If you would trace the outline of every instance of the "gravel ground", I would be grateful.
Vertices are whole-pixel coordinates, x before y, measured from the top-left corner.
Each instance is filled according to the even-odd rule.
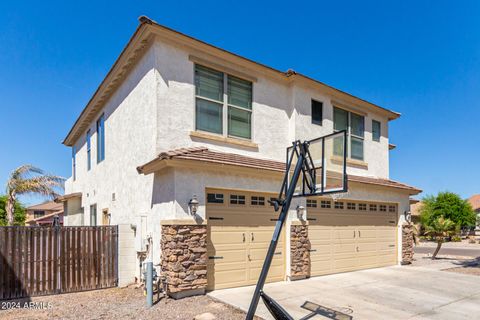
[[[213,300],[207,296],[200,296],[190,297],[179,300],[163,299],[148,310],[145,305],[145,298],[141,289],[129,288],[113,288],[108,289],[84,292],[31,298],[31,302],[42,303],[47,307],[43,309],[18,309],[0,310],[0,319],[4,320],[9,319],[125,319],[185,319],[192,320],[197,315],[208,312],[216,316],[216,319],[227,320],[245,319],[245,313],[222,303]],[[4,303],[0,302],[0,307],[5,308]]]
[[[446,242],[442,244],[442,247],[449,248],[456,248],[460,247],[465,248],[476,248],[480,247],[480,242],[479,244],[477,239],[477,243],[471,243],[467,240],[463,240],[460,242]],[[425,247],[436,247],[437,245],[438,244],[434,241],[420,241],[418,245],[418,246]]]
[[[480,276],[480,258],[476,258],[476,259],[464,261],[462,264],[462,266],[453,268],[445,269],[444,271],[461,273],[464,274],[468,274],[473,275]]]
[[[412,266],[433,267],[436,265],[440,266],[439,270],[445,271],[480,276],[480,258],[473,259],[470,257],[455,256],[441,255],[437,256],[437,259],[433,260],[431,259],[431,255],[421,254],[415,254],[414,259]]]

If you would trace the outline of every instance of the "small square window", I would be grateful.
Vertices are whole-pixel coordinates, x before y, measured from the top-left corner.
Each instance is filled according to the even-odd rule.
[[[224,203],[224,198],[223,194],[212,193],[208,193],[207,196],[207,202],[210,203]]]
[[[312,100],[311,101],[311,109],[312,123],[320,125],[322,125],[323,115],[323,103],[318,101]]]
[[[230,197],[230,204],[244,205],[245,203],[245,196],[243,195],[237,195],[231,194]]]
[[[388,211],[387,210],[387,206],[385,205],[380,205],[379,207],[379,211],[384,212]]]
[[[377,205],[375,204],[370,204],[369,206],[369,210],[372,211],[377,211]]]
[[[331,208],[331,202],[327,200],[322,200],[321,203],[321,208]]]
[[[389,205],[388,211],[394,213],[392,212],[396,212],[396,206],[394,205]]]
[[[317,206],[317,200],[309,199],[306,200],[306,205],[307,207],[316,208]]]
[[[361,211],[366,211],[367,209],[367,204],[363,203],[359,203],[358,206],[358,210]]]
[[[335,202],[335,206],[334,204],[335,209],[344,209],[344,202]]]
[[[349,202],[348,204],[347,202],[347,209],[350,210],[356,210],[356,204],[354,203]]]
[[[251,199],[251,205],[257,205],[261,206],[265,205],[265,197],[256,196],[252,196]]]

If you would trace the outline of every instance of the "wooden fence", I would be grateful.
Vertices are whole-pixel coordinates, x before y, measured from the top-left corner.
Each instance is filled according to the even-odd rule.
[[[34,296],[99,289],[116,286],[118,281],[118,226],[78,227],[27,227],[15,226],[13,227],[0,227],[0,300],[22,298]]]

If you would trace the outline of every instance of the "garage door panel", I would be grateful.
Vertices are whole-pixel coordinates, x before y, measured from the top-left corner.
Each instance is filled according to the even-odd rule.
[[[235,270],[223,271],[217,270],[213,270],[214,272],[207,273],[207,283],[211,284],[215,283],[214,289],[219,289],[242,285],[244,283],[248,280],[246,273],[239,269]]]
[[[243,244],[246,240],[246,233],[242,230],[239,231],[230,229],[222,228],[223,229],[210,228],[210,239],[211,243],[215,243],[217,245],[241,244]]]
[[[236,262],[243,262],[246,260],[247,256],[247,250],[244,248],[233,249],[230,247],[231,248],[219,249],[217,248],[211,251],[210,251],[208,256],[214,258],[212,259],[208,259],[211,261],[215,261],[216,264],[222,264]],[[208,252],[208,247],[207,250]]]
[[[395,264],[397,257],[397,250],[396,246],[397,238],[396,213],[370,211],[367,203],[367,210],[360,210],[358,203],[355,210],[347,210],[347,202],[354,202],[359,203],[359,201],[343,199],[344,210],[332,208],[328,209],[318,207],[314,208],[308,208],[309,227],[308,229],[312,252],[310,252],[311,262],[311,276],[357,270]],[[376,203],[378,209],[380,204]],[[316,203],[320,203],[320,198]]]
[[[309,240],[312,242],[317,241],[315,240],[331,241],[333,234],[333,230],[330,228],[322,228],[318,226],[313,226],[309,227]]]
[[[346,242],[350,241],[354,241],[355,233],[354,235],[355,230],[352,228],[336,228],[333,233],[333,236],[334,240],[338,241],[342,241]]]
[[[207,203],[207,216],[209,232],[207,238],[207,251],[209,256],[222,257],[222,259],[209,260],[207,265],[208,290],[251,285],[257,282],[274,230],[278,214],[274,212],[272,207],[267,204],[263,205],[253,205],[251,196],[262,196],[265,200],[276,195],[250,192],[208,189],[207,193],[213,192],[223,194],[225,203],[221,204],[215,203]],[[285,280],[285,257],[284,240],[285,232],[282,232],[267,280],[268,282]],[[239,195],[244,196],[244,204],[232,204],[233,195]]]

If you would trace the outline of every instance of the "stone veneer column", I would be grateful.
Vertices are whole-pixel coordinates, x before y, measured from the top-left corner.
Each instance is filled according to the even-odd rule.
[[[310,242],[308,238],[308,225],[292,225],[290,233],[291,261],[291,279],[294,280],[302,279],[310,276]]]
[[[204,294],[207,283],[207,251],[206,247],[207,225],[183,225],[173,224],[171,225],[162,225],[161,250],[162,248],[161,264],[162,274],[166,276],[167,280],[167,293],[172,297],[177,299],[193,295]]]
[[[402,226],[402,264],[411,264],[413,260],[414,250],[413,252],[414,246],[414,225],[410,223],[404,223]]]

